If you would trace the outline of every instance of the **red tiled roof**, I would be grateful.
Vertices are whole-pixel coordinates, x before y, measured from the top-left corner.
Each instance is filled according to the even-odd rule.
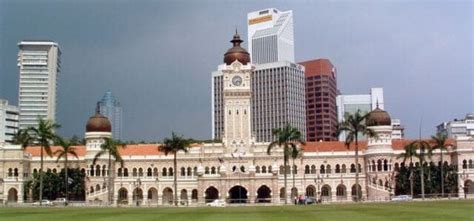
[[[25,152],[30,154],[34,157],[40,156],[41,155],[40,151],[41,151],[39,146],[30,146],[25,149]],[[76,153],[79,156],[77,157],[85,156],[86,152],[86,150],[85,146],[74,146]],[[51,146],[51,150],[53,154],[58,150],[62,148],[59,146]],[[46,156],[46,152],[44,152],[44,156]],[[69,156],[71,156],[70,154]]]

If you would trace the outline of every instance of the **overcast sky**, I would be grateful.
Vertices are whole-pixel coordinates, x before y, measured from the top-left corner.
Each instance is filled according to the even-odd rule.
[[[246,41],[246,17],[248,12],[273,7],[283,10],[293,10],[294,16],[296,61],[328,57],[338,69],[338,88],[344,94],[369,93],[371,87],[384,87],[385,108],[393,118],[400,118],[406,129],[407,137],[418,137],[418,128],[422,117],[422,137],[435,133],[435,126],[441,122],[463,117],[474,110],[473,35],[473,3],[469,1],[251,1],[77,1],[10,1],[0,0],[0,98],[5,98],[16,105],[18,101],[18,73],[16,58],[18,51],[17,43],[23,39],[49,39],[59,43],[62,51],[62,67],[58,82],[58,96],[57,119],[62,126],[60,133],[65,136],[79,135],[83,136],[87,119],[94,113],[95,103],[110,89],[120,101],[123,107],[123,140],[158,140],[170,135],[171,131],[176,131],[188,137],[205,139],[211,137],[211,74],[223,61],[223,54],[231,46],[229,42],[236,27]]]

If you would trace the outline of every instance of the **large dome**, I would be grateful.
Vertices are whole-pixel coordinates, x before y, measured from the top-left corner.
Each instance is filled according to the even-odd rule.
[[[233,47],[231,48],[225,53],[224,57],[224,61],[228,66],[236,60],[245,65],[250,62],[250,54],[243,48],[239,45],[244,41],[242,40],[241,40],[239,35],[236,30],[236,32],[232,40],[229,42],[233,43]]]
[[[391,124],[391,119],[388,113],[385,111],[379,108],[377,104],[377,108],[370,112],[367,117],[366,120],[366,125],[369,126],[390,126]]]
[[[102,115],[97,111],[95,115],[89,118],[89,119],[86,126],[86,132],[111,132],[111,124],[107,117],[106,117]]]

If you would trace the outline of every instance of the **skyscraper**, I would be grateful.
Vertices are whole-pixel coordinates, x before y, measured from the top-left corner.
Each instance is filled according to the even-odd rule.
[[[294,38],[293,17],[293,13],[291,10],[282,12],[274,8],[270,8],[268,9],[261,10],[248,13],[248,33],[249,51],[251,54],[251,60],[253,64],[258,64],[282,61],[294,62]]]
[[[7,100],[0,99],[0,144],[5,142],[8,143],[12,143],[14,135],[16,134],[19,126],[18,124],[19,118],[19,112],[18,107],[11,105],[9,105]]]
[[[336,132],[337,120],[337,111],[336,102],[337,90],[336,69],[328,59],[317,59],[299,63],[305,67],[306,101],[306,125],[307,141],[333,141],[337,140]]]
[[[384,110],[384,105],[383,88],[371,88],[371,93],[369,94],[340,95],[336,96],[336,99],[338,114],[338,122],[342,122],[346,113],[350,114],[354,114],[358,110],[360,110],[362,114],[370,112],[378,107]],[[339,137],[340,142],[345,140],[345,132],[342,132]],[[364,136],[359,136],[362,138]]]
[[[99,102],[98,101],[99,106],[99,110],[100,114],[101,114],[108,118],[111,124],[112,128],[112,137],[115,139],[121,140],[122,138],[122,108],[119,101],[116,98],[110,91],[107,91]]]
[[[56,100],[57,76],[60,71],[60,60],[61,52],[59,46],[56,42],[48,41],[25,41],[18,42],[19,50],[18,56],[19,78],[19,107],[20,113],[19,120],[20,128],[25,128],[31,126],[37,126],[37,119],[40,118],[55,121],[56,113]]]

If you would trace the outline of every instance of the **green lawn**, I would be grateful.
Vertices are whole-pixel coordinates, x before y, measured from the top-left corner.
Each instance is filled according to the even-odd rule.
[[[260,220],[277,221],[283,220],[300,221],[336,221],[340,220],[349,221],[388,221],[392,220],[415,221],[432,220],[461,221],[465,220],[474,221],[474,201],[456,200],[452,201],[422,202],[396,203],[339,204],[323,205],[293,206],[256,206],[213,208],[101,208],[0,208],[0,221],[88,221],[92,220],[103,221],[148,221],[152,220],[195,221],[201,220],[212,221],[235,221],[239,220],[246,221]]]

